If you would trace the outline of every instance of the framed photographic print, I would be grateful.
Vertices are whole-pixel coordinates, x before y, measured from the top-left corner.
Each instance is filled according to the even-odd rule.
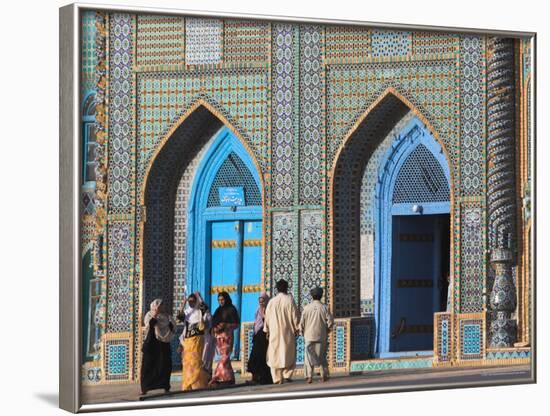
[[[535,33],[193,12],[177,10],[70,4],[60,9],[60,230],[60,407],[75,412],[473,386],[535,382],[534,159]]]

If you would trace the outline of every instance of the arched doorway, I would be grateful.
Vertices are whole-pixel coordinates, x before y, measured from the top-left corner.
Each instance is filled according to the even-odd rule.
[[[214,108],[202,100],[185,113],[158,146],[145,173],[145,180],[142,190],[142,204],[141,213],[143,222],[141,250],[142,266],[141,317],[148,310],[150,302],[156,298],[162,298],[172,312],[182,306],[184,295],[198,290],[214,311],[218,303],[211,293],[212,289],[219,290],[226,284],[211,275],[212,266],[225,260],[212,245],[211,236],[222,229],[229,230],[228,224],[233,221],[239,222],[241,255],[239,259],[240,265],[248,268],[239,274],[242,278],[238,288],[231,295],[238,305],[256,305],[262,281],[262,240],[263,236],[262,215],[262,182],[257,163],[243,140]],[[220,203],[220,188],[236,188],[243,187],[243,206],[228,202]],[[252,320],[250,307],[241,308],[242,320]],[[231,193],[239,190],[225,189],[225,197],[231,199]],[[183,184],[185,188],[185,204],[181,200]],[[184,207],[185,224],[182,223],[181,207]],[[252,183],[256,191],[249,191]],[[227,279],[225,272],[220,278]],[[174,362],[177,368],[177,356]],[[229,292],[232,288],[225,287]]]
[[[375,321],[377,325],[377,352],[380,357],[414,354],[430,354],[433,349],[433,314],[446,309],[449,270],[450,228],[450,176],[449,167],[441,147],[426,128],[417,118],[413,118],[398,135],[382,159],[379,168],[376,195],[375,282]]]
[[[187,293],[201,292],[214,311],[217,306],[218,293],[224,291],[228,292],[243,322],[253,320],[258,297],[261,291],[262,269],[262,194],[260,178],[250,155],[231,131],[224,126],[217,134],[201,161],[193,181],[188,214],[187,269]],[[239,356],[240,336],[238,330],[235,337],[234,354],[236,360]]]
[[[430,124],[411,103],[392,88],[388,88],[365,112],[354,125],[336,153],[330,178],[330,204],[329,219],[331,228],[330,249],[332,263],[330,281],[332,306],[336,317],[371,317],[374,327],[374,356],[422,354],[424,350],[432,349],[433,313],[445,307],[446,289],[445,274],[450,268],[449,260],[452,249],[452,230],[448,225],[453,221],[450,206],[452,187],[447,153]],[[380,216],[392,215],[392,208],[412,211],[413,205],[422,205],[423,199],[406,199],[408,205],[393,204],[392,196],[386,197],[385,206],[376,191],[384,184],[392,183],[392,193],[401,169],[388,170],[394,165],[386,163],[390,158],[386,153],[404,158],[398,166],[402,167],[407,157],[415,150],[419,153],[414,156],[419,159],[428,155],[436,160],[435,166],[444,172],[447,193],[439,208],[434,204],[416,208],[424,210],[424,220],[435,220],[434,225],[416,223],[417,218],[404,211],[394,217],[382,231]],[[391,309],[398,295],[391,296],[394,285],[411,286],[410,297],[415,298],[414,292],[419,292],[421,282],[409,282],[407,278],[399,279],[397,266],[404,267],[402,262],[392,269],[391,259],[408,257],[411,263],[417,260],[419,255],[427,256],[440,262],[431,272],[432,283],[423,282],[430,287],[430,307],[434,305],[425,324],[414,323],[412,315],[402,324],[401,315],[404,311]],[[399,242],[399,228],[403,238],[407,238],[406,234],[430,234],[430,226],[440,228],[431,230],[434,240],[429,255],[415,252]],[[430,332],[430,346],[398,345],[390,342],[391,333],[390,326],[396,334],[421,330],[426,337]],[[405,134],[415,128],[422,130],[423,148],[410,143],[412,135],[403,141]],[[404,173],[400,178],[408,190],[418,183],[403,181],[408,175]],[[367,198],[363,198],[362,191],[365,187],[371,190]],[[382,279],[382,261],[385,261],[384,275],[386,280]],[[388,289],[381,291],[382,282],[387,282]],[[366,279],[370,279],[368,290],[364,290]],[[398,143],[409,143],[409,147],[399,147]],[[391,251],[400,252],[399,256],[391,256]],[[364,183],[366,176],[370,181],[367,187]],[[381,232],[389,230],[384,239]],[[367,213],[372,219],[365,222]],[[417,278],[427,282],[427,277]],[[391,153],[397,151],[397,146],[402,153]],[[392,270],[396,271],[392,280]]]

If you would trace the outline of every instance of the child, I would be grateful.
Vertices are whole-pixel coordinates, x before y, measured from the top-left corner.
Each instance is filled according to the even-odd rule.
[[[328,364],[326,359],[326,355],[328,340],[328,331],[332,330],[333,322],[333,318],[328,309],[320,300],[323,294],[323,288],[315,287],[310,291],[313,301],[304,308],[300,322],[300,330],[304,337],[305,345],[305,361],[304,366],[305,376],[308,383],[312,383],[313,377],[313,373],[315,366],[321,366],[321,374],[323,382],[328,381]]]

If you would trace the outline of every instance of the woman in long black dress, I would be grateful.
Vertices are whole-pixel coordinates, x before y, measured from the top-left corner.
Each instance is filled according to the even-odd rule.
[[[144,317],[145,332],[146,336],[142,348],[142,361],[140,378],[141,384],[141,394],[144,395],[150,390],[159,389],[164,389],[167,393],[170,389],[170,379],[172,366],[170,342],[175,334],[175,322],[171,316],[164,312],[164,308],[161,299],[155,299],[150,306],[150,310]]]
[[[259,305],[255,313],[254,332],[252,343],[252,348],[247,367],[247,371],[252,373],[252,382],[262,384],[272,384],[273,382],[270,369],[266,362],[266,358],[268,345],[268,340],[264,331],[263,331],[265,312],[266,307],[269,301],[269,297],[266,292],[262,292],[259,298]]]

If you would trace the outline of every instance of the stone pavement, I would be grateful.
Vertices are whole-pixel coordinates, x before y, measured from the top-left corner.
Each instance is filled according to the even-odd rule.
[[[208,390],[188,392],[180,392],[180,381],[172,381],[172,392],[165,394],[161,391],[152,391],[142,399],[147,402],[160,400],[214,398],[219,399],[221,395],[231,401],[236,400],[241,396],[248,398],[252,395],[259,394],[263,398],[279,398],[281,394],[290,393],[301,393],[313,396],[318,391],[320,396],[324,390],[342,389],[351,394],[356,389],[388,390],[392,389],[403,390],[422,387],[428,384],[491,384],[528,382],[530,378],[530,365],[516,365],[503,367],[451,368],[440,368],[405,370],[376,371],[355,375],[334,376],[324,384],[317,377],[312,384],[308,384],[302,379],[296,379],[292,382],[281,385],[247,385],[243,380],[238,380],[235,386]],[[140,401],[139,384],[110,385],[90,386],[82,386],[82,398],[84,404],[91,404]]]

